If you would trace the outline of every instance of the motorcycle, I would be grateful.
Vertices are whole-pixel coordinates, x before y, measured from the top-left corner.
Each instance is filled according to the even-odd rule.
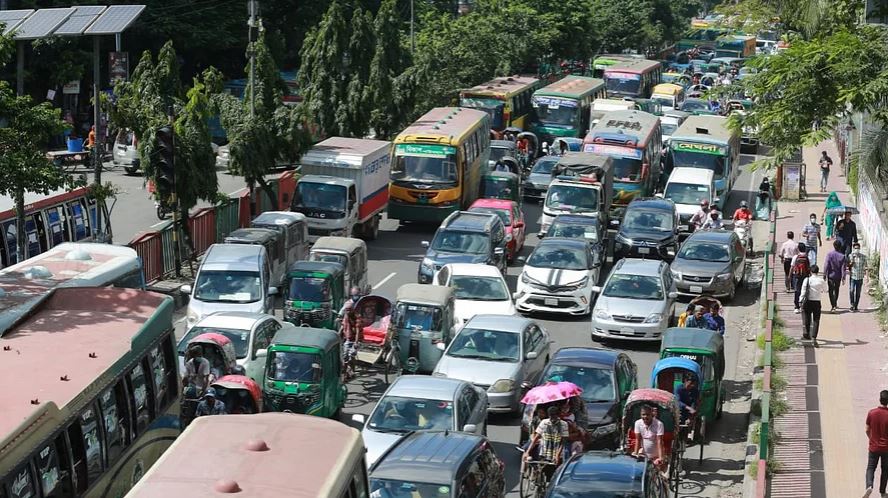
[[[155,200],[154,203],[157,217],[161,220],[165,220],[168,215],[172,213],[172,207],[168,206],[166,202]]]
[[[748,256],[752,255],[754,251],[753,244],[752,227],[750,221],[743,219],[735,220],[733,230],[740,240]]]

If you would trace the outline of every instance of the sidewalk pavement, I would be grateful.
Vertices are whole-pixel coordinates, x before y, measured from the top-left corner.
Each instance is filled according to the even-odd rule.
[[[839,308],[835,314],[829,313],[829,302],[825,292],[822,300],[824,312],[821,317],[818,348],[798,342],[789,350],[779,354],[783,364],[778,373],[788,382],[783,394],[789,410],[773,423],[779,438],[773,455],[781,467],[769,482],[769,496],[775,498],[850,498],[863,496],[867,458],[867,440],[864,430],[867,411],[878,405],[878,391],[888,388],[886,369],[886,340],[879,328],[875,309],[866,291],[869,280],[864,283],[859,312],[850,312],[848,285],[840,288]],[[778,202],[777,247],[784,242],[786,231],[793,230],[797,240],[811,213],[816,213],[820,221],[828,193],[835,190],[844,204],[855,205],[852,195],[842,175],[834,142],[829,141],[804,150],[804,161],[808,166],[806,183],[808,198],[800,202]],[[802,333],[802,315],[793,313],[793,295],[782,291],[783,270],[778,265],[775,276],[779,317],[787,335],[798,340]],[[827,193],[819,193],[820,174],[817,160],[823,149],[835,160],[828,183]],[[833,241],[828,240],[824,239],[817,258],[821,267]]]

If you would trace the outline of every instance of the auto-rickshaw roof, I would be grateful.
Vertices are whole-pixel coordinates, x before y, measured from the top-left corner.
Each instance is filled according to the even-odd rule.
[[[334,276],[342,275],[345,271],[342,264],[334,262],[308,261],[298,261],[290,265],[287,272],[312,272],[327,273]]]
[[[491,171],[484,176],[489,177],[493,179],[500,180],[517,181],[519,177],[516,173],[501,171]]]
[[[694,328],[668,328],[664,334],[662,339],[660,351],[679,349],[694,350],[715,353],[719,355],[723,354],[724,348],[724,340],[719,332],[704,329]]]
[[[270,239],[277,239],[281,235],[275,230],[264,228],[241,228],[230,233],[225,237],[225,241],[238,241],[252,243],[261,243]]]
[[[317,241],[312,245],[312,250],[317,249],[322,250],[327,249],[343,251],[349,253],[351,253],[367,245],[364,241],[356,238],[348,237],[343,237],[325,236],[317,239]]]
[[[453,291],[452,287],[425,284],[409,283],[401,286],[397,292],[397,302],[407,302],[421,304],[427,304],[444,306],[453,298]]]
[[[285,345],[320,349],[324,351],[328,351],[333,349],[340,344],[341,340],[339,335],[331,330],[309,327],[297,327],[293,328],[284,328],[278,331],[274,336],[271,343],[273,345]]]
[[[693,360],[679,357],[669,357],[657,361],[652,369],[651,378],[651,384],[656,385],[656,381],[659,374],[665,370],[674,369],[680,369],[688,371],[692,373],[697,377],[698,381],[702,379],[702,370],[699,364]]]

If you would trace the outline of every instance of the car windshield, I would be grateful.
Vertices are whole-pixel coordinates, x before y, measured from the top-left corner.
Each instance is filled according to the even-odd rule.
[[[532,174],[542,174],[551,175],[554,166],[558,163],[558,159],[550,159],[542,158],[535,163],[531,171]]]
[[[316,354],[286,351],[273,351],[268,361],[268,367],[267,376],[269,380],[288,382],[317,383],[321,381],[322,375],[322,362],[320,356]]]
[[[310,182],[298,182],[297,198],[300,199],[297,206],[308,209],[334,212],[345,213],[347,196],[345,186]]]
[[[606,469],[602,469],[601,472],[592,472],[582,477],[586,478],[579,480],[571,480],[553,487],[549,498],[643,498],[642,490],[638,489],[640,484],[633,482],[634,477],[628,476],[623,480],[618,480],[608,473]]]
[[[441,311],[438,307],[415,304],[402,303],[398,305],[396,315],[396,326],[401,329],[416,329],[424,331],[436,331],[440,330],[441,320]]]
[[[626,229],[634,230],[667,232],[674,230],[674,216],[670,213],[656,210],[634,209],[628,209],[624,216],[623,225]]]
[[[262,298],[260,272],[227,271],[218,271],[204,270],[199,272],[195,287],[195,299],[205,302],[228,303],[249,303],[258,301]]]
[[[389,479],[378,479],[370,478],[370,484],[371,496],[375,497],[378,496],[384,498],[446,498],[452,496],[450,484],[424,483],[413,481],[405,481]]]
[[[673,167],[691,167],[707,169],[713,171],[716,178],[722,178],[725,173],[726,156],[696,152],[675,150],[676,148],[671,149]]]
[[[730,261],[729,246],[718,242],[708,242],[686,241],[681,247],[677,257],[682,259],[715,262],[726,262]]]
[[[661,132],[662,136],[671,137],[678,128],[678,124],[668,123],[661,123]]]
[[[472,212],[478,212],[490,214],[494,214],[499,216],[505,226],[511,225],[511,213],[510,209],[495,208],[483,207],[474,207],[469,209]]]
[[[508,290],[502,278],[496,277],[482,277],[471,275],[455,275],[451,278],[450,285],[454,290],[457,299],[461,299],[479,301],[504,301],[510,299]]]
[[[583,224],[567,221],[559,221],[556,219],[550,227],[546,235],[548,237],[575,238],[580,238],[594,242],[598,242],[598,229],[596,225],[590,224]]]
[[[486,233],[468,232],[462,232],[450,230],[443,230],[438,232],[432,242],[430,247],[436,251],[449,253],[486,254],[489,250],[490,238]]]
[[[432,400],[428,399],[394,396],[387,396],[380,400],[369,420],[368,427],[373,430],[383,432],[405,432],[419,430],[436,430],[441,431],[453,429],[453,402],[449,400]]]
[[[613,371],[608,369],[567,365],[551,364],[543,380],[558,382],[563,381],[570,382],[580,387],[583,391],[581,396],[585,401],[594,402],[616,401],[616,392]]]
[[[412,183],[458,185],[458,178],[456,152],[456,148],[447,146],[427,145],[401,144],[396,147],[396,159],[391,169],[391,180]]]
[[[452,357],[477,359],[489,361],[508,362],[518,362],[520,351],[519,344],[520,334],[513,332],[468,328],[463,328],[453,340],[447,355]]]
[[[319,302],[327,302],[330,298],[330,286],[325,278],[308,276],[293,276],[290,280],[288,299],[296,301]]]
[[[595,212],[598,208],[598,191],[592,188],[564,184],[550,185],[546,199],[546,207],[551,209],[570,210],[580,212]]]
[[[236,358],[241,359],[246,358],[249,346],[250,330],[195,326],[188,331],[179,342],[177,349],[179,354],[184,355],[187,349],[188,343],[193,339],[203,334],[211,333],[223,335],[229,339],[234,346]]]
[[[554,244],[541,244],[534,250],[527,262],[527,266],[538,268],[542,268],[566,270],[585,270],[589,268],[588,261],[588,251],[573,246],[569,247],[562,246]]]
[[[693,99],[689,99],[681,104],[681,110],[687,112],[691,112],[701,110],[709,110],[709,104],[706,100]]]
[[[616,298],[647,300],[662,300],[664,295],[662,286],[659,277],[641,275],[623,274],[618,273],[611,276],[603,292],[604,296]]]
[[[622,76],[615,76],[614,73],[606,73],[605,76],[606,87],[609,95],[613,93],[624,95],[637,95],[641,86],[641,80],[640,75],[627,74]]]
[[[703,200],[710,200],[711,193],[709,187],[705,185],[671,182],[667,184],[664,194],[664,198],[672,200],[676,204],[693,205],[697,205]]]

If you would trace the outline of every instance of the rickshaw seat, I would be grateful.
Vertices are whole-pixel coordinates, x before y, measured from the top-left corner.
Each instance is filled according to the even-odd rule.
[[[390,322],[390,315],[386,315],[375,321],[370,325],[363,327],[363,341],[367,343],[378,345],[382,345],[385,341]]]

